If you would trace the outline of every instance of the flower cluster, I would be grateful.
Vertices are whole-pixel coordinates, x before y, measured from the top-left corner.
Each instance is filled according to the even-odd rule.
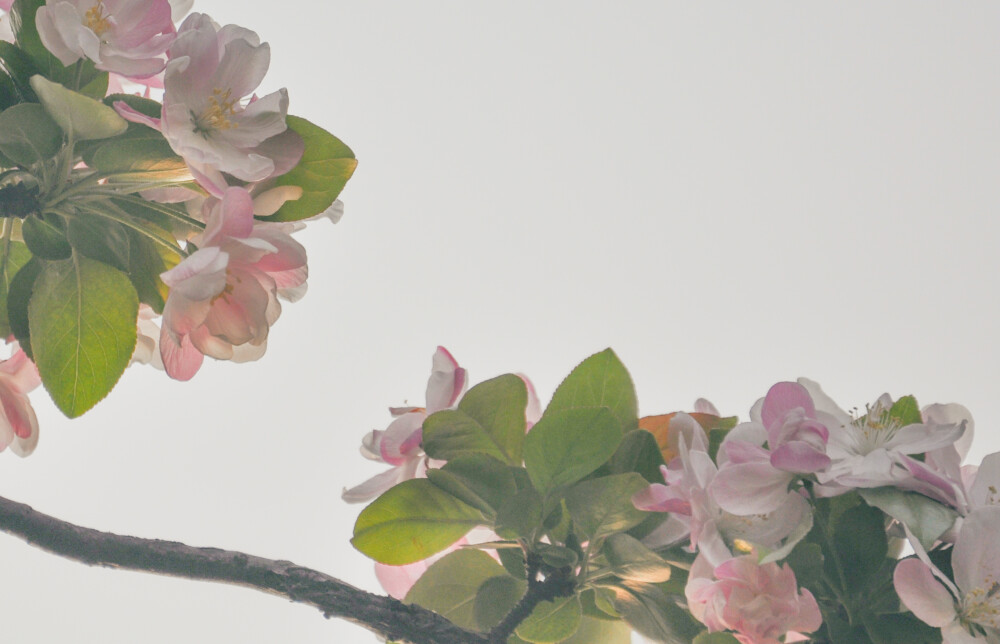
[[[609,350],[583,361],[560,386],[543,414],[530,386],[504,375],[466,390],[467,374],[444,349],[437,349],[425,408],[395,409],[393,424],[364,438],[362,454],[394,468],[343,494],[351,502],[375,500],[358,517],[353,544],[375,560],[379,579],[392,595],[438,610],[434,590],[478,607],[494,601],[502,606],[459,621],[462,626],[497,636],[487,615],[499,615],[551,583],[570,583],[562,609],[579,615],[556,619],[553,606],[543,606],[515,631],[522,640],[592,642],[634,629],[653,641],[699,641],[774,644],[793,642],[889,642],[942,641],[948,644],[1000,641],[1000,553],[994,537],[1000,528],[1000,453],[987,457],[980,468],[961,465],[972,441],[973,422],[969,411],[958,404],[919,406],[913,397],[880,397],[860,411],[845,412],[811,380],[776,383],[750,410],[748,423],[721,416],[712,404],[699,399],[693,411],[638,417],[628,374]],[[617,620],[623,631],[599,630],[601,620]],[[469,586],[469,597],[455,595],[456,583]],[[914,554],[900,558],[906,544]]]
[[[336,221],[343,212],[337,197],[357,164],[349,148],[320,127],[289,114],[286,88],[262,97],[254,93],[269,68],[270,49],[254,32],[236,25],[221,26],[204,14],[190,12],[192,0],[46,0],[42,2],[1,2],[0,38],[14,45],[0,50],[0,131],[26,132],[32,141],[0,136],[0,273],[11,286],[0,294],[0,336],[18,344],[12,358],[0,366],[11,375],[0,379],[0,398],[8,428],[0,427],[0,447],[10,444],[23,455],[37,439],[37,422],[24,394],[41,380],[59,408],[73,418],[105,397],[131,362],[150,363],[181,381],[193,377],[206,357],[237,362],[258,359],[265,351],[268,333],[281,311],[280,299],[295,301],[304,294],[308,275],[305,249],[291,236],[309,219],[324,215]],[[96,372],[86,388],[60,375],[79,372],[77,362]],[[67,301],[77,302],[72,316],[60,312]],[[314,162],[305,172],[302,159]]]

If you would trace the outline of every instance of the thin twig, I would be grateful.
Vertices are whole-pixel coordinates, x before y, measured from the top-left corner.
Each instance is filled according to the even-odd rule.
[[[392,641],[414,644],[485,644],[489,641],[481,635],[461,629],[439,615],[415,605],[408,605],[389,597],[371,594],[323,573],[285,561],[272,560],[227,550],[193,547],[181,543],[117,535],[78,526],[35,511],[29,506],[0,497],[0,531],[16,536],[43,550],[86,564],[237,585],[276,595],[317,608],[328,618],[341,618],[368,629]]]

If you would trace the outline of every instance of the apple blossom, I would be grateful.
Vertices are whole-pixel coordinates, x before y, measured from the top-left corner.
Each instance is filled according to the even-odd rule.
[[[995,537],[1000,531],[1000,507],[993,506],[977,509],[965,518],[952,552],[953,583],[930,563],[919,558],[904,559],[896,567],[893,579],[897,593],[905,606],[917,617],[929,625],[941,629],[944,644],[965,644],[973,642],[996,642],[1000,636],[1000,560],[1000,544]]]
[[[254,223],[252,198],[244,188],[228,188],[221,199],[206,201],[207,223],[205,231],[191,240],[200,248],[161,277],[170,290],[164,309],[160,345],[161,356],[168,375],[179,380],[190,380],[200,367],[204,355],[238,362],[257,359],[264,353],[269,328],[280,314],[279,295],[293,301],[303,295],[307,273],[305,249],[288,235],[295,225],[283,224]]]
[[[846,488],[875,487],[914,482],[910,470],[922,467],[911,455],[926,453],[955,443],[966,430],[967,424],[961,421],[941,423],[932,418],[930,422],[903,424],[891,416],[892,399],[886,394],[869,406],[864,416],[854,417],[840,409],[822,391],[817,383],[802,378],[798,381],[808,390],[818,408],[838,420],[830,429],[827,453],[832,460],[831,468],[816,474],[820,483],[834,487],[841,486]]]
[[[345,489],[342,494],[343,500],[354,503],[370,500],[400,482],[423,475],[427,467],[427,458],[421,447],[423,422],[429,414],[456,406],[468,385],[467,371],[460,366],[448,350],[439,346],[432,357],[432,373],[428,380],[425,395],[426,407],[389,408],[395,419],[385,430],[374,430],[363,438],[361,454],[369,459],[390,464],[392,468],[349,490]]]
[[[12,355],[7,359],[0,362],[0,451],[9,446],[12,452],[23,457],[31,454],[37,444],[39,436],[38,421],[27,394],[41,384],[37,368],[16,342],[12,342]]]
[[[160,120],[144,116],[120,102],[114,105],[123,117],[160,130],[174,151],[184,159],[197,181],[216,197],[221,196],[228,184],[222,172],[247,182],[260,181],[293,167],[301,154],[301,142],[294,133],[285,134],[288,102],[287,90],[282,89],[260,98],[254,96],[243,101],[260,83],[269,66],[270,49],[254,32],[234,25],[220,27],[205,14],[193,13],[181,25],[175,42],[168,52],[169,58],[165,72],[162,115]]]
[[[707,453],[707,438],[702,428],[689,414],[678,413],[672,423],[678,423],[679,456],[660,468],[666,484],[653,484],[633,496],[633,505],[642,510],[649,511],[670,512],[673,519],[687,526],[692,548],[697,548],[711,563],[720,563],[732,557],[730,545],[738,541],[747,542],[773,549],[779,546],[802,522],[807,520],[810,511],[807,501],[802,497],[785,489],[782,497],[771,511],[750,517],[736,515],[722,509],[713,492],[713,482],[718,474],[718,468]],[[669,532],[674,539],[679,532],[672,527]],[[689,439],[693,447],[686,446]]]
[[[168,0],[46,0],[46,4],[38,9],[35,18],[38,32],[44,46],[66,66],[84,58],[92,59],[98,69],[116,73],[131,78],[145,78],[156,74],[164,69],[163,55],[175,40],[175,29]]]
[[[780,644],[782,636],[791,631],[800,633],[814,631],[822,627],[822,617],[815,599],[808,589],[798,589],[794,572],[788,566],[775,563],[758,564],[756,555],[748,555],[730,559],[714,567],[703,556],[699,555],[692,567],[685,591],[691,613],[712,632],[730,630],[741,644]]]
[[[808,391],[800,383],[780,382],[771,387],[766,396],[757,402],[751,410],[751,422],[738,425],[727,437],[720,450],[720,472],[714,483],[713,492],[724,509],[735,514],[746,515],[771,512],[782,502],[790,484],[800,475],[817,473],[829,467],[831,461],[825,452],[829,433],[828,426],[836,424],[836,420],[823,412],[817,410]]]

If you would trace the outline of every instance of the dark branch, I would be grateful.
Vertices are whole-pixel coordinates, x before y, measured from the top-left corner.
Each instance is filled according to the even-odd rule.
[[[539,556],[529,553],[526,558],[526,567],[528,582],[527,592],[509,613],[491,631],[488,636],[490,644],[503,644],[523,621],[528,618],[536,607],[544,601],[551,601],[561,597],[573,596],[575,589],[571,568],[552,569],[542,565]],[[539,578],[540,571],[545,575],[544,579]]]
[[[413,644],[484,644],[488,641],[485,637],[459,628],[439,615],[414,605],[406,605],[392,598],[368,593],[320,572],[285,561],[277,561],[214,548],[197,548],[174,542],[123,536],[80,527],[35,511],[31,507],[0,497],[0,531],[20,537],[30,544],[52,553],[87,564],[238,585],[273,594],[317,608],[328,618],[342,618],[368,629],[392,641],[407,642]]]

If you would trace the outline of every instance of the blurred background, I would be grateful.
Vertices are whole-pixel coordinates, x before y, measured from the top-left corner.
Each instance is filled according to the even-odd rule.
[[[847,409],[873,401],[881,392],[967,405],[978,423],[972,462],[1000,448],[998,317],[1000,122],[1000,7],[991,3],[625,2],[342,2],[197,0],[195,9],[257,31],[272,47],[272,66],[260,93],[288,87],[292,113],[316,122],[353,146],[361,165],[343,194],[347,212],[340,223],[316,222],[298,236],[310,252],[309,295],[284,309],[259,363],[207,363],[191,383],[176,383],[149,367],[132,366],[106,401],[71,423],[38,391],[33,397],[42,425],[39,449],[27,460],[0,454],[0,494],[87,527],[292,560],[377,591],[372,565],[348,543],[359,507],[343,504],[339,493],[384,469],[357,454],[362,434],[389,423],[388,405],[421,404],[434,348],[446,345],[476,382],[514,370],[530,375],[544,401],[576,363],[610,345],[632,371],[643,415],[686,409],[701,395],[741,418],[775,381],[808,375]],[[245,589],[83,567],[0,534],[0,605],[5,643],[374,642],[374,636],[343,621],[325,621],[317,611]]]

